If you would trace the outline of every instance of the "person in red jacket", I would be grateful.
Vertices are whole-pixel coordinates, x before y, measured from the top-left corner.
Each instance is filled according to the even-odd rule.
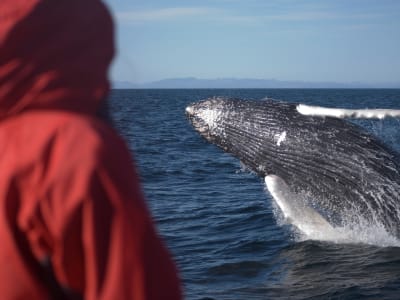
[[[170,256],[157,234],[142,196],[129,151],[124,143],[111,127],[97,116],[109,89],[107,72],[114,53],[112,20],[106,7],[98,0],[0,0],[0,244],[0,299],[181,299],[181,294],[177,271]]]

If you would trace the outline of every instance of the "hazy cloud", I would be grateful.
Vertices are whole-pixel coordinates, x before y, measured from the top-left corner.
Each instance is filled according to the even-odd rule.
[[[203,16],[211,13],[212,9],[208,8],[198,7],[175,7],[173,8],[164,8],[152,10],[123,12],[117,12],[116,15],[117,19],[123,22],[133,22],[131,23],[140,22],[146,22],[169,21],[178,20],[184,18],[198,16]]]
[[[221,9],[209,7],[173,7],[169,8],[162,8],[150,10],[128,11],[124,11],[116,12],[115,16],[120,22],[127,23],[165,22],[195,20],[200,18],[206,20],[216,22],[226,22],[240,24],[256,24],[268,22],[301,22],[325,20],[358,20],[368,20],[381,18],[385,16],[379,13],[351,14],[347,14],[336,12],[329,12],[322,10],[307,10],[279,12],[267,11],[256,14],[243,14],[230,9]]]

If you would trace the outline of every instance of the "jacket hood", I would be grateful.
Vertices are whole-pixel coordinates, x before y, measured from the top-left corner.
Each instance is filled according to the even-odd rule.
[[[104,100],[109,90],[108,69],[114,54],[114,36],[112,19],[107,9],[100,0],[0,0],[0,119],[32,109],[55,109],[70,110],[85,113],[94,114]]]

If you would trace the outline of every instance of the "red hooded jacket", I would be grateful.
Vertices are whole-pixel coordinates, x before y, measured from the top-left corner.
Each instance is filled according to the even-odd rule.
[[[0,299],[7,299],[138,299],[180,299],[180,289],[175,266],[155,231],[151,218],[144,202],[127,147],[112,128],[95,116],[109,89],[107,71],[113,56],[113,24],[108,11],[99,0],[0,0],[0,243]]]

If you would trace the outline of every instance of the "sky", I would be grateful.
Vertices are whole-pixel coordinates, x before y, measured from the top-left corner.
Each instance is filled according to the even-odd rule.
[[[204,0],[200,1],[186,0],[105,0],[113,14],[116,25],[118,52],[110,74],[113,81],[128,81],[138,83],[150,82],[168,78],[196,77],[205,79],[226,78],[248,78],[347,83],[354,82],[373,83],[400,82],[400,0]]]

